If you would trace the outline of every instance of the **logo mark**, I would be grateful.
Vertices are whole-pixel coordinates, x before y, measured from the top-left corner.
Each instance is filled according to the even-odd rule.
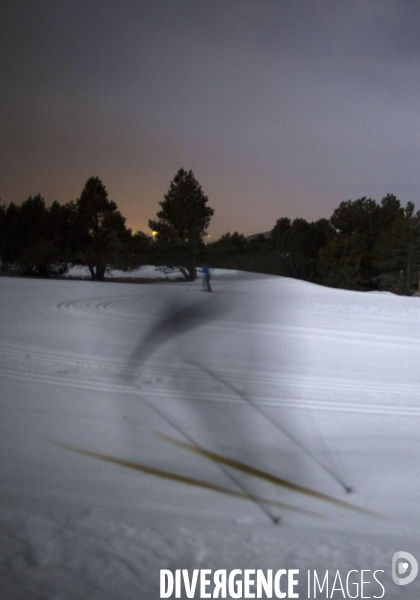
[[[412,582],[416,577],[418,573],[418,563],[412,554],[404,551],[399,551],[394,554],[392,560],[392,578],[395,584],[400,585],[406,585]]]

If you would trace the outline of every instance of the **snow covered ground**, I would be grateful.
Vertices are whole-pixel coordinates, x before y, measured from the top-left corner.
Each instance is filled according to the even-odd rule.
[[[408,551],[420,560],[420,435],[420,300],[383,293],[358,293],[330,289],[291,279],[217,270],[213,276],[214,294],[203,293],[200,282],[151,285],[1,278],[0,339],[0,450],[1,454],[0,599],[78,600],[159,599],[159,570],[194,569],[300,569],[298,597],[307,598],[306,570],[346,574],[351,570],[365,570],[364,598],[382,595],[371,574],[378,569],[386,598],[419,599],[420,577],[408,585],[396,585],[391,579],[391,560],[395,551]],[[333,598],[352,597],[335,590]]]
[[[128,279],[138,278],[151,279],[174,279],[182,277],[182,275],[179,270],[170,271],[166,273],[153,265],[146,265],[135,270],[129,271],[113,270],[105,275],[108,280],[113,278],[117,279],[121,278]],[[67,276],[70,278],[76,278],[91,279],[88,268],[84,267],[74,266],[69,269]]]

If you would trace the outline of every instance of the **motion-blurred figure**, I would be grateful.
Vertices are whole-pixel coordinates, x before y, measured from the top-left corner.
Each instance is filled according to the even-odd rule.
[[[210,270],[208,266],[207,265],[203,265],[200,271],[201,272],[203,273],[203,288],[210,292],[212,291],[210,284]]]

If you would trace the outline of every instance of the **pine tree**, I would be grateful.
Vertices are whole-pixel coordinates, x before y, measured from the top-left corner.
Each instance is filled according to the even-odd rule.
[[[166,261],[168,266],[178,267],[187,279],[194,280],[196,276],[196,258],[198,249],[202,244],[202,239],[214,213],[213,209],[207,206],[208,199],[204,194],[199,183],[195,178],[191,170],[187,172],[181,168],[175,176],[164,199],[160,204],[161,209],[157,214],[158,220],[149,221],[149,227],[155,232],[157,242],[163,250],[161,259]]]
[[[91,177],[87,181],[79,199],[76,203],[76,240],[77,251],[73,263],[87,266],[93,280],[103,280],[107,268],[111,266],[117,266],[118,256],[123,250],[124,246],[129,240],[131,233],[125,226],[125,219],[118,210],[115,202],[108,200],[108,194],[101,180],[97,177]]]

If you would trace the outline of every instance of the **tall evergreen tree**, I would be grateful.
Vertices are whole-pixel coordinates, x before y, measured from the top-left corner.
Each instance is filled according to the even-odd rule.
[[[93,280],[103,280],[107,268],[111,266],[116,267],[132,233],[125,228],[125,219],[117,209],[116,203],[109,200],[107,191],[101,180],[97,177],[91,177],[87,181],[79,199],[76,203],[76,242],[77,250],[73,263],[87,266]]]
[[[187,172],[181,168],[175,176],[163,201],[159,203],[162,209],[157,213],[158,220],[149,220],[149,226],[156,234],[156,242],[162,251],[161,260],[167,262],[167,266],[178,267],[187,279],[194,280],[196,276],[196,259],[198,250],[202,243],[202,239],[214,213],[213,209],[207,206],[208,199],[204,194],[199,183],[195,178],[191,170]]]

